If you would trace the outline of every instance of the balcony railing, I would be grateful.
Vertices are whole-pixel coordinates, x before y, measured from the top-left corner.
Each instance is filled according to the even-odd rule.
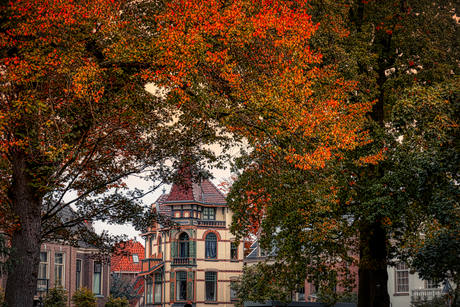
[[[141,260],[142,264],[142,271],[144,272],[151,271],[149,270],[160,264],[163,262],[163,259],[157,258],[149,258]]]
[[[443,295],[442,290],[441,288],[436,288],[434,289],[415,289],[411,290],[412,292],[412,298],[426,298],[427,300],[431,300],[435,297],[440,297]]]
[[[211,227],[225,227],[226,222],[224,221],[212,221],[208,220],[206,221],[202,220],[198,220],[198,226]]]
[[[196,264],[196,260],[194,258],[184,257],[179,257],[177,258],[173,258],[173,262],[172,265],[194,265]]]

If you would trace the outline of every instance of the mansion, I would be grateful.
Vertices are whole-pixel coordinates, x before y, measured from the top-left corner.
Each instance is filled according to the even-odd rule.
[[[243,259],[243,247],[236,245],[229,229],[232,219],[232,213],[226,205],[225,197],[209,180],[205,179],[197,183],[190,180],[192,175],[184,173],[187,182],[183,185],[173,184],[169,194],[163,194],[152,206],[152,210],[169,217],[174,226],[170,227],[157,223],[153,225],[142,235],[145,240],[145,258],[142,262],[142,271],[139,275],[145,277],[145,296],[144,301],[146,306],[173,306],[182,307],[189,302],[194,307],[202,307],[206,305],[225,306],[232,307],[236,299],[236,295],[230,288],[230,284],[242,273]]]

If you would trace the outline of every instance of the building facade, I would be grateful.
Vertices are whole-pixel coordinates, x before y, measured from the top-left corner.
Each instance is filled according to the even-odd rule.
[[[124,243],[117,245],[117,252],[111,256],[111,285],[114,295],[116,291],[119,294],[129,292],[127,293],[130,304],[131,307],[137,307],[144,306],[144,278],[138,275],[142,269],[142,261],[145,257],[145,248],[141,243],[137,241],[135,236],[135,238]]]
[[[203,180],[198,183],[192,183],[185,174],[186,182],[183,187],[177,184],[172,185],[170,194],[163,194],[152,206],[152,210],[169,217],[173,225],[169,226],[158,224],[153,225],[142,235],[145,240],[146,256],[142,263],[142,275],[145,279],[145,306],[178,306],[183,307],[187,302],[196,307],[202,307],[210,305],[231,307],[237,299],[229,285],[242,273],[243,259],[243,245],[237,246],[229,230],[232,219],[232,213],[227,206],[224,195],[208,180]]]
[[[410,305],[412,299],[425,298],[429,300],[433,299],[433,297],[440,297],[444,295],[446,290],[445,286],[426,280],[422,280],[417,273],[411,274],[408,266],[404,262],[400,262],[393,267],[387,267],[388,275],[388,290],[392,307],[405,307]]]
[[[256,238],[250,247],[250,251],[244,261],[245,265],[250,266],[255,265],[260,262],[265,262],[265,261],[269,264],[275,263],[275,259],[271,258],[276,256],[276,249],[273,249],[273,251],[266,253],[262,252],[258,241]],[[318,298],[317,296],[318,288],[314,283],[309,282],[305,279],[304,283],[300,285],[298,289],[291,294],[292,302],[316,302]],[[355,279],[356,283],[352,291],[357,295],[358,289],[358,267],[354,265],[350,265],[348,268]],[[334,292],[341,293],[346,291],[347,289],[340,285],[338,285],[334,288]]]
[[[98,251],[91,247],[86,247],[82,246],[78,247],[53,243],[41,244],[39,269],[36,295],[34,300],[38,305],[40,292],[44,295],[57,284],[62,285],[65,290],[69,292],[68,303],[69,306],[73,306],[71,298],[75,291],[81,287],[86,287],[94,292],[98,300],[98,307],[104,306],[105,301],[109,294],[109,282],[110,266],[93,259],[93,254]]]

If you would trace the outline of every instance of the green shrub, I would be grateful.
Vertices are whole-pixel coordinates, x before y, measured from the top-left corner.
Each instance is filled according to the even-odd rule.
[[[0,289],[0,307],[6,307],[7,305],[5,301],[4,300],[4,291],[1,287]]]
[[[97,299],[95,295],[92,291],[84,287],[77,290],[72,297],[72,302],[74,303],[75,307],[95,307],[97,306],[96,301],[97,303]]]
[[[45,306],[50,307],[67,307],[68,293],[66,290],[64,290],[63,286],[56,283],[54,287],[55,288],[50,289],[47,295],[44,297],[43,302]]]
[[[107,307],[129,307],[130,305],[128,300],[124,297],[120,298],[121,297],[115,298],[111,295],[110,295],[107,300],[104,306]]]
[[[410,307],[446,307],[446,299],[443,297],[436,297],[429,301],[426,297],[422,298],[418,297],[419,298],[412,298]],[[458,302],[456,307],[460,307],[459,306]]]
[[[331,295],[324,294],[319,291],[316,293],[317,297],[318,297],[317,302],[322,302],[329,303],[334,302],[349,303],[353,303],[358,304],[358,297],[356,292],[348,292],[334,293]]]

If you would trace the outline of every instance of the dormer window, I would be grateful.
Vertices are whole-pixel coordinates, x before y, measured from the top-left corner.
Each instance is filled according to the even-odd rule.
[[[205,207],[203,210],[203,219],[206,220],[215,220],[215,208],[213,208]]]
[[[132,254],[133,262],[135,263],[139,263],[139,259],[138,254]]]

